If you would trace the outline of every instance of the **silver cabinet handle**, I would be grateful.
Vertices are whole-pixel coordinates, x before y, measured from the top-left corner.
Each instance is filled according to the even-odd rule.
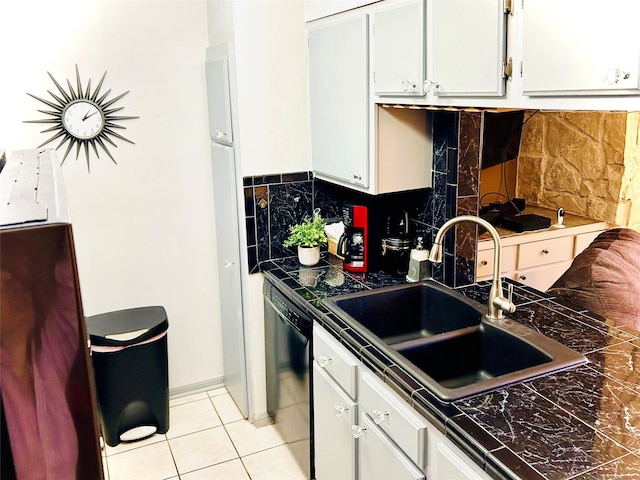
[[[347,406],[335,405],[334,406],[334,412],[337,418],[338,418],[342,417],[345,413],[349,411],[349,409]]]
[[[439,88],[439,84],[436,82],[432,80],[427,79],[423,81],[423,88],[425,92],[425,93]]]
[[[322,355],[318,357],[317,361],[318,365],[322,368],[324,368],[332,361],[331,357],[323,356]]]
[[[385,411],[377,410],[372,410],[371,415],[372,418],[375,424],[379,425],[380,424],[386,419],[389,417],[389,413]]]
[[[224,268],[226,269],[231,268],[234,264],[235,266],[235,262],[229,261],[230,260],[225,260],[224,263]]]
[[[607,85],[614,85],[618,84],[622,80],[626,80],[630,78],[631,74],[630,72],[621,70],[620,68],[611,68],[605,72],[603,79]]]
[[[401,82],[401,88],[403,92],[415,92],[417,86],[415,82],[412,82],[404,78]]]
[[[366,431],[366,427],[361,426],[357,425],[353,425],[352,428],[352,436],[356,439],[360,438]]]
[[[227,134],[226,133],[219,130],[216,130],[215,137],[219,139],[226,137]]]

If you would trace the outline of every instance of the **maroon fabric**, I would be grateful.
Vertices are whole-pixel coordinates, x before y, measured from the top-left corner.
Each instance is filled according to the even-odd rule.
[[[627,228],[615,228],[602,233],[580,254],[576,257],[569,268],[550,288],[547,292],[580,308],[584,308],[616,325],[625,325],[640,331],[640,233]]]

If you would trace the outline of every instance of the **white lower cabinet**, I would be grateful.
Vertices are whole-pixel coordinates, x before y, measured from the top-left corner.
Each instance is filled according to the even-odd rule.
[[[320,480],[327,479],[350,479],[356,477],[356,441],[352,434],[352,426],[357,423],[357,405],[320,366],[314,360],[313,364],[314,406],[314,428],[315,468],[316,478]]]
[[[452,480],[456,479],[481,480],[488,478],[487,474],[472,462],[447,439],[440,432],[435,431],[430,431],[429,442],[429,466],[428,471],[429,479],[435,479]]]
[[[426,478],[423,472],[412,462],[406,456],[381,429],[367,413],[361,410],[360,421],[354,434],[358,435],[358,470],[360,479],[375,480],[414,480]]]
[[[440,480],[489,479],[488,475],[387,385],[359,361],[332,336],[316,323],[313,330],[314,346],[313,379],[315,471],[317,480],[404,480],[419,479]],[[357,374],[354,385],[352,380],[355,367]]]

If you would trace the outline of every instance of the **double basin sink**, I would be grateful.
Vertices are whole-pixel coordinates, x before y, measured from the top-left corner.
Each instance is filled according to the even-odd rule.
[[[397,364],[409,371],[441,400],[451,401],[502,387],[587,362],[587,357],[515,321],[506,318],[495,320],[485,317],[487,308],[435,282],[427,281],[332,297],[324,300],[324,304],[370,342],[381,350]]]

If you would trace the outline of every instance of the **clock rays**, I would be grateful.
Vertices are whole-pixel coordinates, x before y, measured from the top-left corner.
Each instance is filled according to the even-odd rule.
[[[124,116],[115,114],[125,108],[112,106],[119,100],[126,95],[128,91],[109,99],[110,89],[103,93],[101,91],[107,71],[103,75],[95,89],[91,89],[91,80],[83,87],[77,65],[76,66],[76,87],[67,79],[67,90],[48,72],[49,76],[57,88],[57,92],[47,91],[52,99],[45,99],[28,93],[28,95],[49,107],[49,110],[38,109],[38,112],[48,115],[48,118],[37,120],[28,120],[23,123],[51,124],[51,127],[44,129],[40,133],[51,133],[50,137],[37,147],[40,147],[59,139],[56,150],[68,143],[61,163],[63,164],[75,144],[77,160],[83,149],[89,170],[89,145],[99,159],[99,149],[108,155],[111,160],[116,163],[110,151],[108,146],[117,147],[114,138],[131,143],[135,143],[115,131],[127,128],[115,122],[139,118],[138,116]],[[82,130],[82,122],[87,122],[91,119],[90,132]],[[78,121],[71,123],[70,119],[75,114]],[[86,109],[87,113],[82,113]]]

